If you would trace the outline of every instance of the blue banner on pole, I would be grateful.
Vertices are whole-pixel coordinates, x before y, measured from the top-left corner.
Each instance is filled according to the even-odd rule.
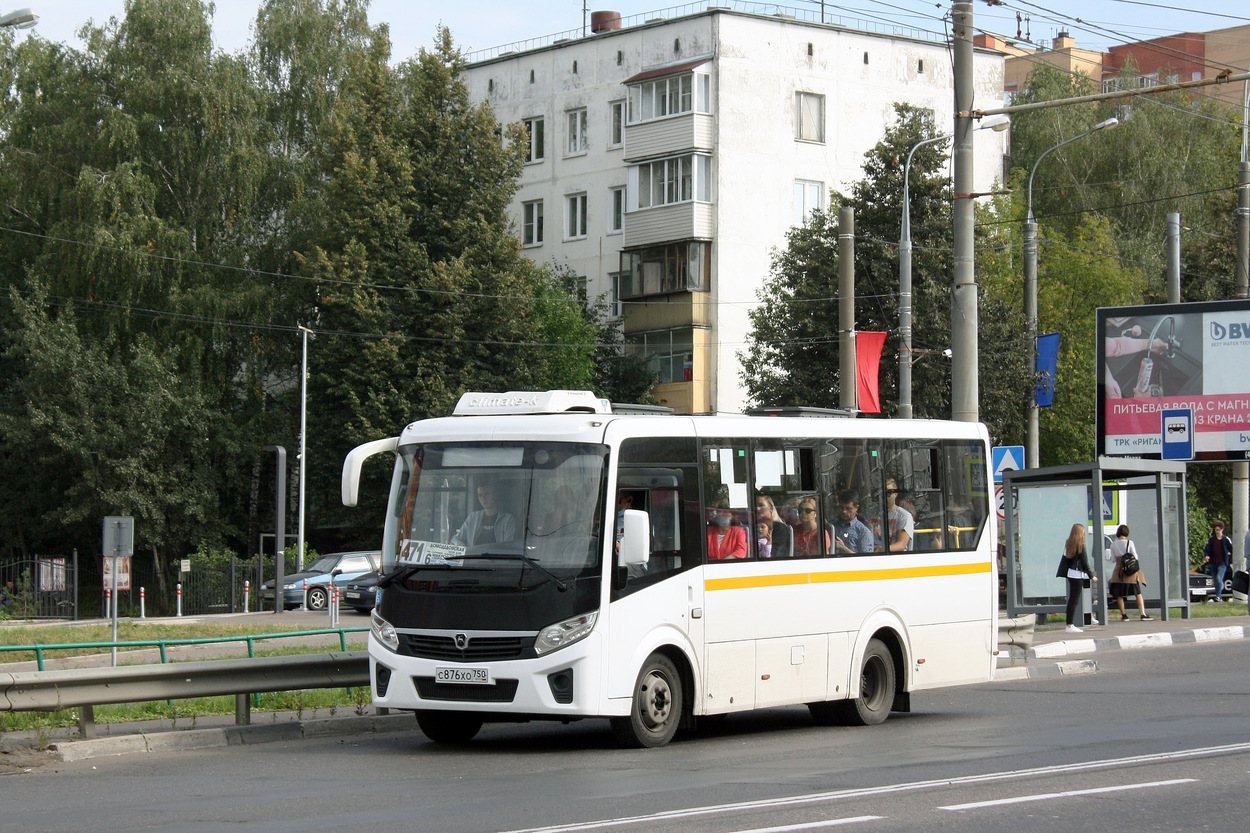
[[[1035,369],[1038,375],[1035,396],[1035,400],[1038,407],[1049,407],[1053,405],[1060,337],[1060,333],[1050,333],[1037,336],[1037,342],[1036,365]]]

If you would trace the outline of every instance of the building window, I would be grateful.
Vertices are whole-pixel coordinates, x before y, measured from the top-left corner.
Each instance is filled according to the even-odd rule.
[[[824,183],[816,181],[794,180],[794,225],[799,226],[805,225],[813,211],[824,208]]]
[[[673,384],[693,381],[693,329],[683,328],[674,330],[637,334],[626,336],[627,348],[632,354],[646,359],[649,369],[656,374],[658,384]]]
[[[585,193],[567,196],[566,201],[567,220],[566,227],[567,232],[566,239],[583,238],[587,236],[587,197]]]
[[[588,150],[587,133],[587,112],[585,108],[567,111],[567,153],[571,155],[584,153]]]
[[[676,292],[705,290],[709,285],[709,242],[687,241],[622,252],[620,256],[620,279],[619,298],[625,299]]]
[[[620,233],[623,229],[623,219],[625,211],[625,199],[626,189],[623,187],[615,187],[611,189],[611,217],[609,231],[612,233]]]
[[[621,298],[621,273],[617,272],[613,272],[608,275],[611,286],[612,298],[612,313],[613,317],[619,318],[624,315],[624,307]]]
[[[703,113],[710,113],[710,76],[703,73],[689,73],[648,80],[628,88],[628,123],[635,123],[695,111]]]
[[[615,148],[623,145],[625,112],[625,101],[622,100],[610,102],[610,118],[609,147]]]
[[[528,137],[528,148],[525,161],[529,163],[541,162],[544,158],[544,117],[533,117],[521,120]]]
[[[629,181],[631,197],[630,209],[639,209],[694,200],[711,202],[711,157],[699,153],[636,165],[629,168]]]
[[[818,94],[806,92],[796,92],[795,97],[796,110],[795,115],[796,139],[806,141],[825,142],[825,96]]]
[[[537,246],[543,244],[543,200],[537,200],[523,203],[522,242],[524,246]]]

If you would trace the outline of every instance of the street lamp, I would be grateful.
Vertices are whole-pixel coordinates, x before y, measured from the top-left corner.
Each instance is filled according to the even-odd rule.
[[[22,8],[15,11],[0,15],[0,28],[28,29],[36,25],[39,17],[28,8]]]
[[[305,520],[306,437],[307,359],[308,336],[315,333],[304,325],[298,325],[302,339],[301,383],[300,388],[301,403],[300,412],[299,459],[298,480],[298,522],[297,545],[297,572],[302,572],[304,568]]]
[[[1119,118],[1112,117],[1101,122],[1085,132],[1054,145],[1039,155],[1030,174],[1027,191],[1027,215],[1024,227],[1024,277],[1025,291],[1024,310],[1026,315],[1028,336],[1033,343],[1036,368],[1038,312],[1038,297],[1037,276],[1038,262],[1037,225],[1034,218],[1032,201],[1034,176],[1042,160],[1050,153],[1064,146],[1102,130],[1116,128],[1120,123]],[[1036,468],[1039,464],[1039,420],[1040,414],[1035,392],[1029,396],[1026,432],[1026,468]]]
[[[899,392],[898,413],[900,418],[912,418],[912,382],[911,378],[912,356],[912,248],[910,222],[909,174],[913,156],[921,146],[951,139],[954,134],[946,134],[921,141],[911,148],[905,164],[903,202],[900,243],[900,321]],[[975,129],[988,129],[1001,132],[1010,126],[1010,118],[1006,115],[996,115],[985,118]]]

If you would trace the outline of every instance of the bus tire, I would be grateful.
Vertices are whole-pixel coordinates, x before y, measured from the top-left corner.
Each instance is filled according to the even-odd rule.
[[[418,710],[415,714],[420,729],[427,738],[435,743],[458,744],[465,744],[474,738],[483,725],[482,719],[473,713],[449,712],[425,710]]]
[[[896,692],[897,680],[893,657],[888,647],[878,639],[871,639],[866,647],[861,667],[859,693],[857,698],[836,702],[844,724],[849,725],[864,726],[880,724],[886,720],[892,708]]]
[[[683,695],[681,677],[675,665],[668,657],[658,653],[650,655],[640,671],[634,690],[629,717],[611,718],[611,728],[619,744],[631,748],[651,748],[663,746],[673,738],[681,721],[683,705]]]

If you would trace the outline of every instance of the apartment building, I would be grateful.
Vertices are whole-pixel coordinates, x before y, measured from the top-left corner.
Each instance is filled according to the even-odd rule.
[[[1150,40],[1114,46],[1106,52],[1078,47],[1068,31],[1060,31],[1047,47],[1035,48],[988,34],[977,35],[976,45],[1004,53],[1004,91],[1008,100],[1020,89],[1033,69],[1044,63],[1068,73],[1080,73],[1100,83],[1104,92],[1127,88],[1145,88],[1166,84],[1214,78],[1223,74],[1242,72],[1250,67],[1250,25],[1197,33],[1179,33]],[[1213,96],[1231,106],[1242,107],[1246,88],[1244,83],[1209,87],[1193,94]]]
[[[934,111],[937,125],[953,124],[952,60],[948,44],[913,34],[875,32],[792,17],[687,5],[664,17],[632,22],[610,12],[595,12],[589,34],[511,51],[507,47],[471,58],[465,75],[473,97],[491,103],[500,121],[528,127],[528,157],[513,208],[523,248],[534,261],[563,264],[585,279],[591,296],[610,291],[618,304],[628,348],[646,357],[659,376],[656,399],[683,413],[736,412],[746,401],[737,354],[744,348],[752,310],[775,249],[784,245],[786,232],[816,207],[827,207],[831,189],[845,191],[862,176],[862,158],[893,120],[893,103],[903,101]],[[976,104],[988,108],[1002,103],[1003,57],[980,49],[975,56]],[[1002,171],[1003,136],[987,131],[976,134],[975,167],[978,190],[988,190]]]

